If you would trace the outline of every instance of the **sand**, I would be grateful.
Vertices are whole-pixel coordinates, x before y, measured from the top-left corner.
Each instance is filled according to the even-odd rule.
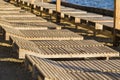
[[[23,60],[19,60],[16,58],[15,57],[14,52],[12,52],[11,44],[10,46],[8,43],[9,42],[0,41],[0,80],[31,80],[31,73],[27,70],[25,69],[24,65],[24,61]]]

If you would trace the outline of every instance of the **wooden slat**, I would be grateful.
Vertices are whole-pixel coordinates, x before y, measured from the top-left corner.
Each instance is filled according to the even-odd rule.
[[[81,19],[92,22],[113,22],[113,18],[112,17],[108,17],[105,16],[101,17],[86,17]]]
[[[33,41],[34,43],[40,47],[84,47],[89,46],[87,47],[92,46],[102,46],[104,45],[96,41],[92,40],[74,40],[76,41],[72,40],[64,41],[66,40],[62,41]]]
[[[26,30],[28,31],[24,30],[20,30],[20,32],[24,34],[25,38],[28,39],[34,40],[35,39],[36,41],[37,38],[41,40],[82,40],[83,38],[83,37],[77,34],[75,34],[75,33],[68,30]]]
[[[104,26],[111,27],[109,28],[113,28],[113,22],[98,22],[98,24],[100,24]]]
[[[113,24],[114,26],[113,22],[98,22],[97,21],[96,26],[101,27],[101,29],[112,31],[113,31]]]
[[[25,12],[20,12],[22,13],[0,13],[0,16],[5,15],[33,15],[33,14]]]
[[[25,30],[40,30],[53,29],[61,29],[61,26],[55,24],[50,22],[44,22],[44,20],[42,21],[41,19],[41,22],[31,22],[25,23],[27,22],[19,23],[11,23],[11,25],[14,29]]]
[[[111,17],[107,17],[103,16],[105,17],[87,17],[80,19],[84,21],[84,23],[90,25],[95,26],[95,29],[98,29],[103,30],[103,25],[98,23],[102,23],[102,22],[106,24],[107,23],[113,23],[113,18]],[[82,21],[81,20],[81,22],[82,22]]]
[[[11,35],[14,36],[18,36],[18,37],[27,39],[28,40],[83,40],[83,36],[81,36],[71,31],[67,30],[19,30],[8,27],[2,26],[3,30],[4,30],[6,35],[3,37],[7,37],[4,39],[9,40],[9,38],[7,38]]]
[[[9,28],[18,29],[18,30],[47,30],[47,29],[61,29],[61,26],[55,24],[50,22],[47,22],[46,20],[43,19],[40,20],[38,19],[38,21],[37,20],[24,20],[23,18],[22,22],[19,22],[20,20],[17,21],[16,19],[15,22],[13,22],[14,20],[12,21],[11,20],[8,20],[8,21],[7,20],[2,20],[2,21],[0,21],[0,24],[1,26],[5,26]],[[31,17],[30,19],[32,19]],[[27,19],[27,18],[26,18]],[[28,19],[29,19],[29,18]],[[34,18],[33,19],[34,19]],[[6,21],[7,21],[7,22]]]
[[[46,13],[51,14],[53,14],[53,10],[54,11],[57,9],[54,7],[47,7],[49,8],[43,7],[43,11]],[[73,10],[73,8],[63,7],[61,7],[61,11],[64,10]]]
[[[97,79],[95,78],[100,79],[106,79],[111,80],[116,79],[120,79],[119,77],[115,77],[120,75],[119,69],[120,70],[118,66],[119,66],[120,60],[107,60],[109,61],[103,60],[99,60],[83,61],[78,60],[76,61],[54,61],[46,59],[44,59],[37,57],[29,55],[26,55],[27,64],[30,65],[31,62],[32,65],[30,66],[34,67],[35,65],[35,70],[33,71],[35,74],[36,70],[38,72],[34,75],[32,76],[38,75],[36,76],[42,77],[38,74],[41,74],[44,78],[48,78],[48,80],[55,79],[60,80],[64,79],[65,80],[71,79],[72,80],[81,80],[86,79],[84,80]],[[117,64],[114,63],[119,63]],[[55,75],[52,74],[57,74]]]
[[[82,10],[76,10],[76,9],[73,9],[73,10],[72,9],[70,10],[68,9],[68,10],[66,9],[66,10],[61,10],[61,12],[56,12],[55,10],[53,11],[53,16],[55,16],[59,14],[61,16],[61,18],[64,18],[65,17],[65,15],[73,14],[74,13],[74,14],[86,14],[87,12],[86,11],[82,11]],[[57,14],[57,13],[59,13]]]
[[[15,8],[13,7],[11,8],[0,8],[0,11],[4,11],[15,10],[22,10],[20,8],[16,8],[15,6]]]
[[[0,15],[2,13],[6,13],[4,14],[9,13],[20,13],[20,11],[0,11]]]
[[[78,14],[79,15],[73,14],[69,16],[80,18],[83,17],[103,17],[103,16],[98,14],[92,13],[88,13],[86,14],[82,14],[80,15]]]
[[[102,45],[97,42],[86,40],[82,41],[60,41],[62,42],[56,41],[32,41],[35,45],[36,43],[37,49],[38,47],[40,51],[39,54],[30,54],[33,55],[38,56],[44,58],[81,58],[92,57],[90,58],[95,57],[114,57],[119,56],[119,52],[116,51],[108,47]],[[20,50],[21,49],[24,50],[23,49],[27,51],[29,50],[26,50],[30,47],[24,45],[24,47],[20,47],[23,46],[19,44],[23,44],[25,43],[21,41],[23,40],[19,40],[19,38],[14,38],[14,37],[12,38],[11,36],[11,42],[14,43],[14,41],[19,48],[20,49],[19,50],[17,50],[15,51],[19,51],[18,54],[22,54],[23,52],[23,51]],[[20,56],[19,56],[19,58],[25,58]],[[24,52],[25,53],[25,54],[29,52]],[[33,51],[31,50],[31,52],[35,52]],[[29,41],[28,43],[30,44]]]
[[[52,48],[57,47],[61,47],[59,48],[64,47],[85,47],[98,46],[104,46],[104,45],[94,40],[65,40],[61,41],[55,40],[48,40],[50,41],[46,40],[45,41],[37,40],[33,41],[35,40],[31,41],[32,42],[36,44],[39,48],[44,48],[49,47],[51,48],[54,47]],[[10,39],[11,37],[11,42],[10,40],[11,43],[18,42],[21,44],[24,44],[24,41],[28,42],[27,41],[29,40],[21,39],[16,37],[12,37],[11,35]]]
[[[25,49],[25,50],[34,52],[39,53],[40,51],[36,44],[31,41],[29,41],[22,39],[17,40],[17,38],[11,37],[14,39],[13,48],[15,44],[16,45],[17,43],[18,48]],[[13,50],[16,51],[18,50]],[[22,43],[21,44],[21,42],[22,42]]]
[[[19,7],[15,7],[15,6],[11,4],[6,4],[8,5],[0,5],[0,8],[17,8]]]
[[[90,58],[97,57],[112,57],[119,56],[119,53],[118,52],[111,49],[107,47],[103,46],[100,47],[100,46],[96,47],[75,47],[71,48],[69,47],[55,48],[56,47],[52,48],[39,48],[43,53],[45,55],[44,58],[61,58],[59,57],[64,58],[81,58],[92,57]]]
[[[23,22],[46,22],[48,21],[40,17],[5,17],[1,19],[8,22],[20,22],[18,23]]]
[[[26,13],[22,12],[24,13],[20,12],[22,13],[0,13],[0,17],[34,17],[36,16],[30,13]]]
[[[100,15],[92,13],[89,13],[85,14],[72,14],[68,16],[70,20],[71,20],[71,22],[77,23],[81,23],[81,19],[87,17],[102,17],[102,15]],[[69,17],[69,16],[70,16],[71,17]]]

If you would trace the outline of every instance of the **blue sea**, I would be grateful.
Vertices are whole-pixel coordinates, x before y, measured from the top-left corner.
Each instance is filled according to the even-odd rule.
[[[93,7],[100,8],[112,10],[114,9],[114,0],[61,0],[69,3],[71,3],[79,5]]]

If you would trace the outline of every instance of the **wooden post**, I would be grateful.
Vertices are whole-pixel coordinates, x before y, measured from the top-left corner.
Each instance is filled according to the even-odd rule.
[[[113,44],[116,45],[118,41],[117,42],[116,29],[119,29],[120,31],[120,0],[114,0],[114,31],[113,40]]]
[[[60,17],[59,13],[61,12],[61,0],[56,0],[56,9],[57,13],[56,20],[57,23],[60,23]]]
[[[36,0],[31,0],[31,4],[34,4],[34,1]]]
[[[41,0],[42,4],[43,4],[43,2],[45,1]]]
[[[61,11],[61,0],[57,0],[56,5],[56,11],[59,12]]]
[[[34,1],[36,0],[31,0],[29,7],[30,5],[30,10],[33,14],[34,11],[33,8],[34,10]]]

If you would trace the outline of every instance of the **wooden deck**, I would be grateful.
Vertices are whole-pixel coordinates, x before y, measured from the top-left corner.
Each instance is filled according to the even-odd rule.
[[[100,79],[106,79],[111,80],[116,79],[120,79],[119,76],[119,62],[120,60],[109,60],[107,61],[103,60],[99,60],[83,61],[78,61],[80,60],[74,61],[54,61],[46,59],[38,58],[39,57],[30,56],[26,55],[26,61],[25,59],[26,67],[30,69],[33,73],[34,78],[38,80],[45,80],[43,79],[53,80],[55,79],[60,80],[64,79],[65,80],[82,80],[97,79],[95,78]],[[54,75],[55,74],[57,75]]]

